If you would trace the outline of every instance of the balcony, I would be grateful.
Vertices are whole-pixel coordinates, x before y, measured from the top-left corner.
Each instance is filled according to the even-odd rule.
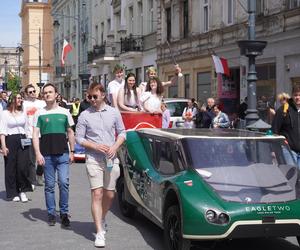
[[[94,62],[92,61],[101,57],[104,57],[106,49],[106,44],[104,41],[104,44],[100,45],[95,45],[93,46],[93,50],[88,52],[88,63],[91,63]]]
[[[103,64],[115,61],[119,54],[119,51],[116,43],[107,44],[105,41],[102,45],[95,45],[93,48],[93,50],[88,52],[88,62],[89,64],[96,63]]]
[[[121,54],[120,56],[124,59],[130,58],[134,58],[141,57],[143,52],[144,44],[143,37],[141,36],[136,36],[130,35],[129,37],[123,38],[120,39],[121,43]]]
[[[55,74],[56,78],[58,78],[63,77],[67,75],[71,75],[72,73],[72,71],[71,66],[56,66],[55,69]]]

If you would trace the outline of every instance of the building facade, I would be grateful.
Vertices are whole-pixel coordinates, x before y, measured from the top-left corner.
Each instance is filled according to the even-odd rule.
[[[54,71],[53,62],[52,23],[52,19],[50,14],[51,10],[51,0],[48,1],[44,0],[23,0],[20,14],[22,26],[22,43],[17,47],[18,53],[22,54],[23,60],[21,69],[22,75],[22,86],[25,86],[32,83],[38,87],[48,82],[53,81],[53,75]]]
[[[220,0],[159,0],[158,5],[157,54],[157,63],[161,79],[169,77],[173,71],[173,61],[166,41],[170,42],[171,50],[182,69],[184,76],[178,85],[170,87],[167,92],[167,96],[176,96],[193,97],[202,102],[209,96],[214,96],[226,104],[233,111],[237,104],[247,96],[247,59],[241,55],[236,41],[248,39],[247,12],[247,1]],[[257,57],[257,93],[258,99],[264,96],[270,103],[274,103],[276,94],[283,91],[290,92],[292,84],[299,81],[300,71],[299,64],[300,52],[297,47],[300,41],[300,21],[300,2],[288,0],[257,0],[256,25],[256,40],[267,40],[268,44],[262,56]],[[222,82],[218,81],[211,55],[214,54],[226,58],[231,71],[231,77]]]
[[[143,0],[139,1],[129,0],[114,0],[112,1],[93,1],[92,12],[92,20],[91,25],[92,33],[95,38],[89,48],[89,65],[93,79],[100,82],[106,86],[113,79],[112,70],[116,63],[123,64],[126,72],[132,72],[136,74],[138,83],[145,80],[146,70],[149,66],[156,66],[156,53],[157,1],[153,0]]]
[[[20,66],[22,61],[20,56],[17,52],[15,47],[0,47],[0,92],[4,89],[6,89],[5,83],[7,83],[10,76],[16,76],[14,75],[20,76]]]
[[[54,82],[57,86],[59,91],[65,98],[70,99],[74,97],[82,97],[83,93],[88,86],[90,74],[87,65],[87,49],[90,37],[89,29],[90,5],[92,1],[74,0],[52,0],[52,13],[54,33],[54,54],[55,76]],[[64,40],[66,40],[72,47],[72,51],[68,54],[64,65],[61,64],[61,58]]]

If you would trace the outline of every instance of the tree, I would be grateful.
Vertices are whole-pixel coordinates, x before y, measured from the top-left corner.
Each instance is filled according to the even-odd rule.
[[[20,83],[19,77],[15,74],[10,72],[8,76],[7,90],[10,91],[14,94],[18,93],[19,91],[19,81]]]

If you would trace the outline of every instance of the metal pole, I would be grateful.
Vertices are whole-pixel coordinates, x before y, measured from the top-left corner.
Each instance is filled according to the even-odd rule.
[[[7,85],[8,85],[7,80],[8,79],[7,74],[7,65],[8,63],[6,57],[5,58],[4,64],[5,68],[5,75],[4,79],[5,83],[5,87],[6,89],[3,90],[7,90]]]
[[[18,48],[18,89],[20,89],[22,84],[21,81],[21,73],[20,75],[21,67],[21,59],[20,61],[21,55],[21,51],[19,47]]]
[[[257,77],[256,72],[255,59],[255,55],[249,55],[248,64],[248,76],[247,74],[248,87],[247,92],[248,90],[248,108],[246,118],[245,116],[247,126],[260,119],[259,118],[257,108],[256,86]],[[249,15],[248,20],[249,25],[248,28],[248,37],[250,41],[254,41],[255,39],[255,23],[256,5],[256,1],[250,0],[248,0],[248,11]]]
[[[41,60],[41,30],[39,27],[39,49],[38,47],[39,51],[38,49],[39,55],[39,85],[38,83],[40,90],[41,93],[42,85],[42,81],[41,77],[42,79],[41,72],[41,67],[42,69]]]

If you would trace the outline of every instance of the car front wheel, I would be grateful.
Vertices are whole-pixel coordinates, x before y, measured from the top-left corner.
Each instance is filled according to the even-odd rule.
[[[166,245],[168,250],[189,250],[191,245],[191,244],[190,240],[185,239],[182,237],[181,222],[180,208],[176,205],[174,205],[168,208],[164,218],[164,237]]]
[[[126,201],[125,196],[125,186],[124,179],[125,178],[121,177],[118,182],[118,186],[117,190],[119,206],[121,212],[123,216],[131,218],[134,216],[135,212],[135,206],[132,205]]]

